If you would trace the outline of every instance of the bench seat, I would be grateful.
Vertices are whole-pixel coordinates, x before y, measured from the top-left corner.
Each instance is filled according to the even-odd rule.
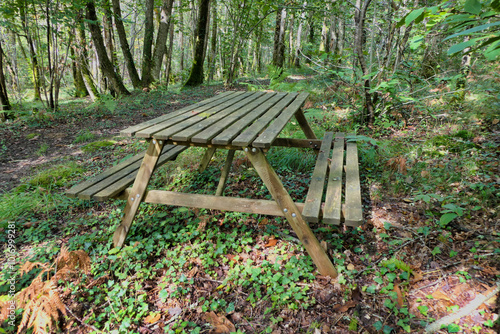
[[[356,142],[351,140],[342,133],[338,133],[334,136],[333,132],[327,132],[323,139],[317,159],[315,168],[312,175],[311,182],[304,206],[302,214],[305,220],[309,222],[318,222],[322,216],[323,223],[339,225],[342,221],[346,226],[360,226],[363,222],[360,181],[357,146]],[[325,186],[326,181],[326,192],[323,203],[323,197]]]
[[[104,200],[116,197],[124,190],[133,183],[142,162],[145,152],[136,155],[85,181],[72,187],[72,188],[66,191],[66,195],[73,198],[76,197],[87,200],[91,199]],[[188,148],[185,146],[165,145],[159,158],[156,167],[158,167],[171,160],[175,160],[178,154]]]

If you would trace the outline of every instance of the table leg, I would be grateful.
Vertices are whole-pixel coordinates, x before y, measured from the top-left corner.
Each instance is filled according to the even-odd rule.
[[[201,161],[200,164],[198,171],[199,172],[201,173],[206,170],[210,161],[216,150],[216,148],[214,147],[211,147],[207,148]]]
[[[121,223],[117,228],[114,234],[113,239],[114,247],[122,247],[137,211],[142,200],[152,174],[162,150],[164,143],[163,141],[152,140],[149,145],[133,185],[130,197],[127,199],[124,216]]]
[[[227,179],[229,173],[231,168],[233,159],[235,154],[235,150],[229,150],[227,156],[224,168],[223,168],[221,176],[216,192],[216,196],[221,196],[223,192]]]
[[[262,150],[255,148],[245,150],[250,161],[270,192],[279,207],[283,210],[285,217],[301,241],[322,275],[334,278],[338,276],[337,272],[325,251],[303,218],[300,212],[281,182],[278,176],[268,162]]]
[[[299,125],[305,134],[307,139],[317,139],[317,138],[314,132],[310,126],[301,108],[295,113],[295,117],[298,122]]]

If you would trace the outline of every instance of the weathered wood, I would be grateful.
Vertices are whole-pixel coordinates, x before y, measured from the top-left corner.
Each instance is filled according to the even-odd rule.
[[[216,196],[221,196],[223,193],[224,188],[232,165],[233,157],[234,159],[235,150],[229,150],[227,156],[225,163],[225,165],[222,171],[218,186],[216,192]]]
[[[343,181],[342,179],[344,155],[344,133],[337,133],[335,139],[333,153],[331,161],[330,171],[327,184],[327,189],[325,199],[325,203],[323,215],[323,222],[330,224],[335,224],[339,225],[341,221],[341,213],[342,185]]]
[[[229,97],[235,93],[231,91],[229,92],[224,92],[214,97],[197,103],[159,117],[130,127],[120,131],[120,135],[130,137],[135,135],[139,131],[144,130],[154,125],[165,121],[174,117],[195,109],[207,104],[214,102],[223,98]]]
[[[192,142],[203,143],[207,143],[213,138],[220,133],[226,129],[235,129],[235,131],[241,132],[242,128],[237,124],[232,124],[241,119],[247,114],[251,115],[262,114],[264,111],[269,109],[274,103],[273,103],[276,99],[271,98],[276,94],[272,93],[268,93],[255,101],[246,105],[236,112],[225,118],[219,122],[211,126],[198,134],[192,138]],[[264,110],[261,113],[260,110]]]
[[[77,197],[78,194],[92,186],[102,181],[129,166],[137,162],[139,162],[143,159],[145,152],[142,152],[128,159],[127,160],[112,167],[102,173],[74,186],[65,193],[67,196],[72,198]]]
[[[140,203],[145,192],[154,169],[164,144],[163,141],[152,140],[147,150],[144,158],[135,180],[132,190],[131,196],[127,200],[123,219],[121,223],[117,228],[114,234],[113,239],[114,247],[122,247],[138,209]]]
[[[151,134],[154,138],[163,140],[165,139],[169,139],[176,134],[184,130],[185,129],[211,118],[216,117],[220,113],[226,114],[226,111],[230,112],[235,110],[235,105],[238,105],[238,102],[245,100],[253,95],[252,93],[244,93],[235,97],[229,101],[227,101],[213,108],[207,109],[202,112],[198,112],[193,115],[183,114],[184,118],[178,122],[162,129],[156,132]]]
[[[317,139],[317,138],[314,132],[310,126],[303,112],[302,107],[295,113],[295,117],[299,125],[308,139]]]
[[[250,149],[246,151],[249,159],[257,172],[270,192],[273,198],[284,213],[285,217],[301,241],[316,265],[320,273],[325,276],[337,277],[337,272],[325,251],[303,218],[297,207],[288,193],[283,186],[278,176],[269,164],[261,149]]]
[[[303,105],[309,94],[307,93],[301,93],[272,123],[271,125],[260,134],[257,139],[253,141],[252,146],[256,147],[265,148],[269,148],[282,130],[289,121]]]
[[[232,141],[232,145],[244,147],[249,146],[250,144],[266,126],[276,118],[294,99],[298,95],[294,94],[288,94],[285,98],[281,99],[277,104],[270,109],[247,128]]]
[[[345,198],[345,224],[349,226],[357,226],[361,225],[363,221],[360,182],[359,173],[358,154],[356,142],[352,141],[347,138],[346,149],[346,164],[345,171],[346,175]],[[348,134],[348,136],[353,136],[352,134]]]
[[[200,163],[198,170],[198,172],[203,173],[201,172],[205,171],[213,156],[216,150],[216,148],[215,147],[211,147],[206,149],[203,157]]]
[[[183,124],[194,117],[199,120],[201,116],[205,117],[208,115],[221,110],[227,106],[238,101],[246,96],[244,92],[236,92],[236,93],[226,96],[211,103],[205,104],[194,109],[180,113],[175,112],[177,115],[162,122],[157,123],[145,129],[136,132],[134,136],[145,138],[151,138],[152,135],[165,129],[172,129],[172,127],[179,123]]]
[[[228,144],[239,134],[249,125],[257,119],[271,108],[281,100],[287,93],[278,93],[265,103],[261,106],[255,110],[242,117],[229,127],[212,139],[212,143],[218,145],[224,145]]]
[[[258,101],[265,100],[271,97],[263,92],[257,92],[253,93],[243,100],[230,106],[224,110],[216,114],[204,119],[197,123],[171,136],[172,140],[179,141],[187,141],[191,140],[194,142],[208,142],[205,138],[209,136],[214,131],[221,131],[228,125],[226,120],[234,118],[235,114],[245,113],[249,111],[248,106],[253,106]],[[199,141],[201,137],[201,141]]]
[[[125,177],[114,182],[91,196],[94,199],[102,201],[116,196],[133,183],[137,175],[138,169],[137,169]],[[155,169],[167,162],[176,158],[178,154],[185,150],[187,147],[179,146],[174,146],[167,152],[163,152],[157,162]]]
[[[309,222],[318,222],[322,200],[323,193],[328,164],[328,159],[330,155],[331,148],[333,137],[333,132],[327,132],[324,136],[317,159],[306,198],[305,203],[305,207],[303,213],[305,220]]]
[[[147,190],[143,197],[143,202],[147,203],[171,205],[176,206],[180,206],[192,208],[201,208],[226,211],[238,212],[277,216],[284,217],[283,211],[274,200],[265,200],[242,198],[214,196],[214,195],[191,194],[157,190]],[[126,200],[130,198],[133,189],[129,188],[123,191],[116,199]],[[300,212],[302,212],[304,203],[294,203]]]

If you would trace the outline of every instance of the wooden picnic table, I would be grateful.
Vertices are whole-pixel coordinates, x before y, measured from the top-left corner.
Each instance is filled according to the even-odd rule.
[[[67,196],[98,199],[115,198],[126,200],[124,216],[113,237],[115,247],[122,247],[141,202],[262,214],[284,216],[301,241],[322,275],[336,277],[337,273],[325,250],[320,244],[306,221],[317,222],[320,216],[332,223],[340,224],[341,214],[341,199],[344,135],[328,133],[323,140],[317,139],[301,109],[307,99],[308,93],[242,92],[230,91],[151,120],[130,127],[120,132],[124,136],[146,139],[149,143],[146,153],[132,158],[126,162],[69,190]],[[200,171],[204,170],[217,149],[227,151],[227,158],[215,195],[190,194],[152,189],[147,190],[150,179],[157,166],[176,157],[181,152],[190,147],[202,147],[207,148],[200,164]],[[309,148],[316,149],[319,153],[310,188],[305,203],[295,203],[264,155],[272,146]],[[273,200],[262,200],[221,196],[231,167],[235,150],[243,150],[272,196]],[[362,220],[357,159],[357,150],[354,145],[353,166],[346,169],[346,179],[353,179],[351,195],[345,194],[345,201],[359,203],[358,207],[345,213],[345,224],[358,225]],[[292,118],[296,120],[308,139],[280,138],[280,133]],[[326,195],[327,203],[322,203],[325,179],[330,178]],[[332,160],[329,152],[334,145]],[[326,174],[330,165],[331,160],[330,177]],[[133,181],[132,188],[125,189]],[[348,143],[346,154],[350,154]]]

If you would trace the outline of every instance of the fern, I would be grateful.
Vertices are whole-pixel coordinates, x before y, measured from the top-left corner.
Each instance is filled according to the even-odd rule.
[[[66,316],[66,308],[57,291],[57,284],[60,279],[68,280],[82,271],[88,274],[90,270],[90,258],[84,251],[80,250],[70,252],[67,248],[63,246],[60,253],[55,262],[51,264],[38,262],[27,262],[22,265],[20,269],[20,275],[29,273],[31,270],[39,268],[41,271],[35,278],[28,287],[17,293],[15,297],[18,307],[24,309],[22,319],[17,333],[23,332],[28,328],[33,327],[33,334],[54,332],[61,314]],[[0,318],[0,322],[6,320],[6,315],[1,311]]]
[[[396,268],[400,270],[408,272],[410,275],[413,271],[410,266],[401,260],[400,260],[396,258],[391,258],[391,259],[380,262],[382,263],[380,264],[392,270]]]

